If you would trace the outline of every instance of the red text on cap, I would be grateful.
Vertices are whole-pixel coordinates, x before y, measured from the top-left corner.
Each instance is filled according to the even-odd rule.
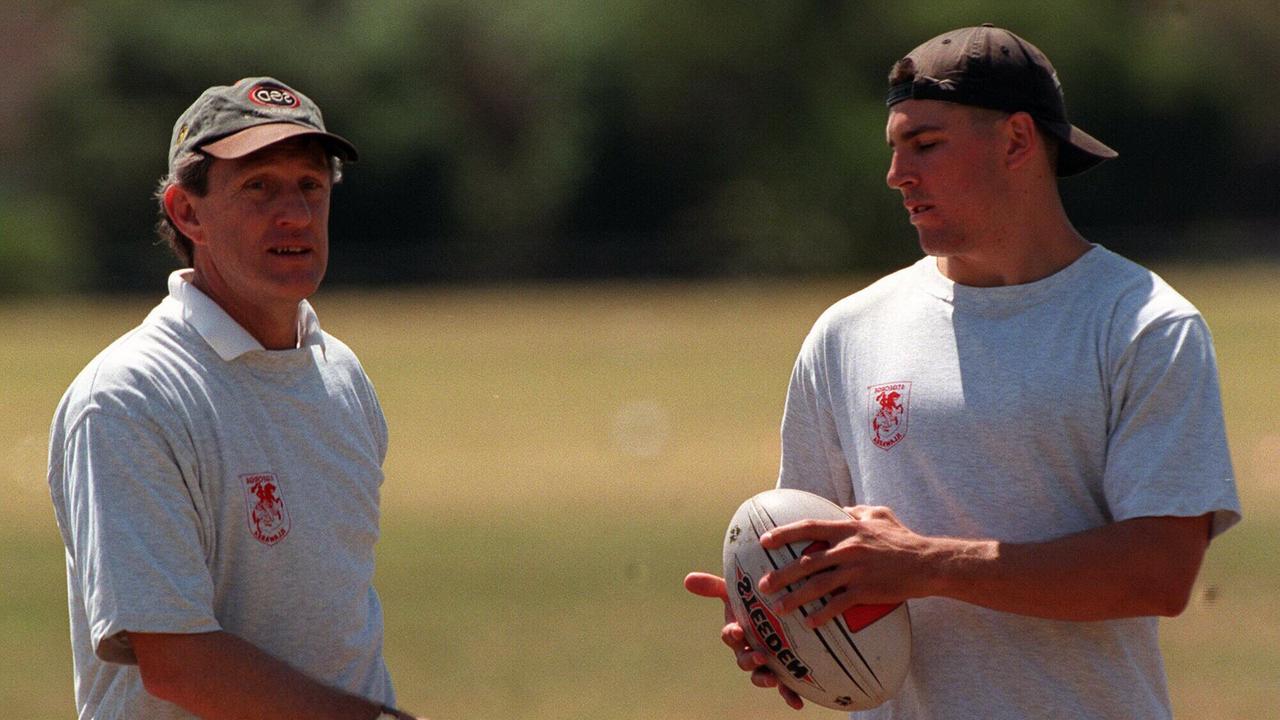
[[[290,91],[277,85],[264,84],[256,86],[250,90],[249,95],[250,100],[258,105],[289,108],[296,107],[300,104],[296,95]]]

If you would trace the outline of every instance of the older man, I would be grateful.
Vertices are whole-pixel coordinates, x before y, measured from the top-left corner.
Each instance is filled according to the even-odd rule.
[[[305,95],[272,78],[258,77],[208,89],[178,118],[169,148],[169,171],[157,193],[162,209],[161,233],[186,266],[168,277],[169,295],[136,328],[103,350],[70,385],[52,424],[48,480],[66,553],[77,709],[83,719],[250,718],[363,720],[412,717],[395,709],[394,689],[382,656],[383,616],[372,582],[387,428],[373,387],[350,348],[322,330],[308,301],[327,270],[329,196],[345,162],[357,158],[353,145],[325,129],[319,108]]]

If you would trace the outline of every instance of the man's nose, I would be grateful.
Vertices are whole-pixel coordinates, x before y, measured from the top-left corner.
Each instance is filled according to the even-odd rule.
[[[304,227],[310,223],[313,216],[312,208],[306,193],[301,189],[284,192],[279,200],[277,211],[277,221],[281,226]]]
[[[885,179],[887,184],[890,188],[900,190],[907,186],[915,182],[914,172],[908,161],[904,159],[903,155],[895,151],[891,157],[889,167]]]

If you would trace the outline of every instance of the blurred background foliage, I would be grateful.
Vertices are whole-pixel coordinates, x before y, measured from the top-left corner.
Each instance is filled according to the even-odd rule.
[[[0,292],[152,290],[174,261],[155,241],[153,188],[165,168],[166,146],[175,117],[206,87],[261,73],[276,76],[310,95],[324,110],[328,127],[354,141],[363,156],[335,195],[330,281],[347,284],[604,277],[799,275],[888,268],[906,263],[919,252],[896,195],[885,188],[884,91],[888,67],[911,48],[942,30],[989,21],[1014,30],[1046,51],[1062,76],[1073,121],[1120,150],[1122,157],[1062,186],[1076,224],[1093,239],[1136,258],[1274,253],[1280,209],[1280,140],[1274,113],[1280,105],[1280,8],[1274,0],[1079,0],[1069,5],[1014,2],[731,2],[724,0],[435,0],[420,2],[320,0],[0,2]]]

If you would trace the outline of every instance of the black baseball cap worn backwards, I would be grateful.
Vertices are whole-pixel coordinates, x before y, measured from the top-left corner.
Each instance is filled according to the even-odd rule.
[[[355,161],[358,156],[355,147],[347,140],[326,130],[320,110],[308,97],[271,77],[255,77],[240,80],[233,85],[210,87],[179,117],[173,129],[168,158],[169,170],[173,172],[176,161],[190,152],[200,151],[219,159],[235,159],[289,138],[308,135],[321,138],[329,150],[346,161]]]
[[[888,107],[909,99],[938,100],[1008,112],[1026,111],[1045,130],[1060,140],[1057,176],[1064,177],[1080,173],[1108,159],[1117,157],[1117,152],[1068,122],[1062,89],[1057,74],[1046,56],[1035,46],[1013,33],[987,23],[980,26],[956,29],[926,41],[896,63],[890,75],[890,86],[886,101]]]

